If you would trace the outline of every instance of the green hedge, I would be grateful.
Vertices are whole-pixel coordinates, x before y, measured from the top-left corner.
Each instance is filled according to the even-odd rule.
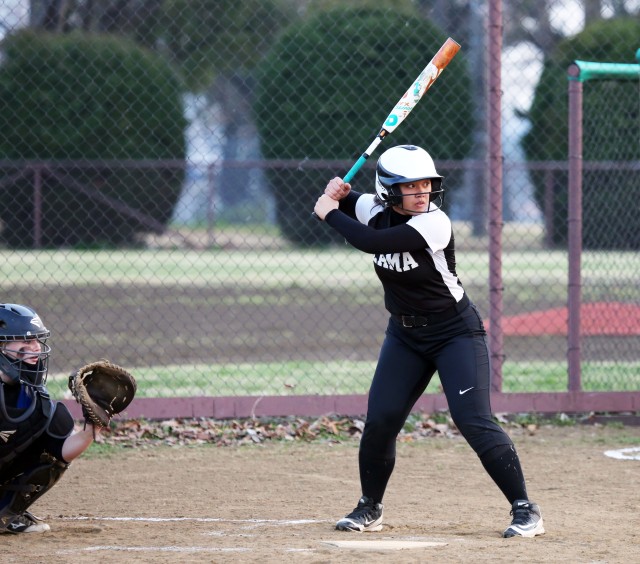
[[[278,222],[283,233],[290,241],[303,245],[325,244],[337,239],[330,229],[311,220],[310,214],[328,179],[335,175],[344,176],[348,170],[310,170],[304,166],[305,159],[342,159],[355,161],[378,133],[386,116],[446,39],[440,30],[428,21],[386,10],[345,8],[322,13],[304,23],[288,29],[270,51],[259,68],[258,87],[255,110],[264,156],[269,159],[295,159],[302,163],[298,170],[272,170],[267,174],[276,200]],[[437,160],[465,158],[471,148],[473,124],[470,80],[462,51],[454,59],[428,95],[371,158],[374,163],[385,148],[406,143],[421,145]],[[354,181],[354,189],[365,192],[373,191],[373,172],[369,169],[360,172]]]
[[[635,63],[635,54],[640,44],[640,22],[636,19],[600,20],[575,36],[560,43],[553,55],[546,61],[530,112],[531,128],[522,141],[528,161],[568,161],[568,90],[567,69],[574,60],[617,63]],[[585,133],[583,140],[583,161],[640,161],[640,129],[638,97],[638,82],[588,81],[583,86],[584,99],[583,118]],[[602,249],[640,249],[640,223],[631,211],[637,208],[640,197],[640,180],[637,173],[589,173],[586,169],[583,178],[583,243],[585,248]],[[555,173],[553,188],[553,244],[566,247],[568,234],[568,173]],[[543,173],[535,173],[534,181],[538,203],[543,210],[545,184]],[[601,121],[601,126],[593,127],[595,120]]]
[[[181,85],[170,67],[163,59],[121,38],[80,34],[60,35],[23,31],[7,38],[2,45],[3,62],[0,68],[0,159],[61,161],[66,160],[90,161],[171,159],[178,161],[179,166],[128,169],[110,166],[50,168],[42,176],[43,213],[42,242],[44,247],[131,244],[138,232],[158,231],[169,219],[181,188],[185,153],[184,130],[186,126],[180,94]],[[4,227],[0,237],[11,247],[30,247],[33,243],[33,175],[29,174],[11,182],[9,177],[19,169],[3,167],[5,205],[0,214]]]

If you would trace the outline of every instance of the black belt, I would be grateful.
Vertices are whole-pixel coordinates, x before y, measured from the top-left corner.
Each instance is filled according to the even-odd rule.
[[[465,309],[470,304],[469,299],[465,294],[462,299],[451,307],[441,312],[436,312],[421,316],[403,315],[392,315],[391,317],[404,327],[409,328],[422,327],[435,324],[452,319]]]

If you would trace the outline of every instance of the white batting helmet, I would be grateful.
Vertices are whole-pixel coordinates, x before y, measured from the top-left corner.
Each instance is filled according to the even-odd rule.
[[[415,145],[400,145],[389,149],[380,156],[377,163],[375,188],[378,197],[385,207],[402,206],[402,195],[397,185],[403,183],[412,182],[424,179],[432,179],[432,189],[430,199],[432,201],[443,194],[442,183],[443,177],[437,173],[433,160],[427,151]]]

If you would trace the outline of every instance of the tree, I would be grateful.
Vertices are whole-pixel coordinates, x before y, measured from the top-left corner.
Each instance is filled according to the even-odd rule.
[[[80,30],[126,36],[140,44],[150,48],[155,45],[158,19],[164,0],[68,0],[30,0],[30,27],[54,33],[67,33]]]
[[[75,33],[64,35],[24,30],[5,38],[2,46],[3,62],[0,71],[0,159],[52,161],[43,178],[43,246],[120,244],[133,242],[137,232],[160,231],[168,220],[180,190],[183,173],[181,166],[123,168],[101,162],[112,160],[171,160],[179,162],[184,159],[184,124],[179,81],[165,60],[122,38]],[[12,247],[28,247],[33,244],[34,212],[33,179],[29,177],[4,178],[14,203],[2,207],[3,239]],[[55,165],[64,160],[80,161],[80,165]]]
[[[188,90],[207,96],[210,104],[217,104],[221,107],[222,128],[212,134],[220,137],[222,144],[222,170],[216,180],[223,209],[232,209],[247,200],[251,183],[250,170],[225,167],[225,161],[260,159],[259,147],[254,142],[257,136],[251,109],[254,88],[253,73],[261,58],[276,38],[279,30],[288,24],[294,16],[291,2],[280,0],[245,0],[241,3],[234,0],[169,0],[164,4],[160,23],[162,50],[181,72]]]
[[[575,60],[633,63],[634,52],[640,32],[640,21],[635,18],[597,21],[575,37],[560,42],[552,55],[546,61],[530,112],[531,128],[522,142],[529,161],[566,161],[568,157],[568,123],[567,68]],[[593,83],[585,84],[584,120],[590,119],[596,111],[609,123],[619,124],[616,129],[617,139],[603,139],[598,135],[586,136],[583,140],[583,161],[621,160],[628,161],[640,160],[637,82],[630,81],[622,83],[609,82],[606,88],[599,88]],[[606,181],[606,176],[601,173],[594,182],[583,182],[584,196],[583,221],[584,245],[588,248],[640,248],[640,237],[635,216],[626,231],[613,229],[629,211],[636,208],[640,196],[637,179],[630,174],[613,184]],[[554,200],[553,241],[556,245],[565,245],[567,240],[567,174],[554,175],[553,196]],[[542,208],[544,198],[544,182],[538,173],[535,177],[536,197]]]

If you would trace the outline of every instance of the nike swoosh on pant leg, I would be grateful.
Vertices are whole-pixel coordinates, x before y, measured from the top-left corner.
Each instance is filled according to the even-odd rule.
[[[459,390],[459,395],[462,395],[469,391],[473,389],[475,387],[470,387],[470,388],[463,390]]]

